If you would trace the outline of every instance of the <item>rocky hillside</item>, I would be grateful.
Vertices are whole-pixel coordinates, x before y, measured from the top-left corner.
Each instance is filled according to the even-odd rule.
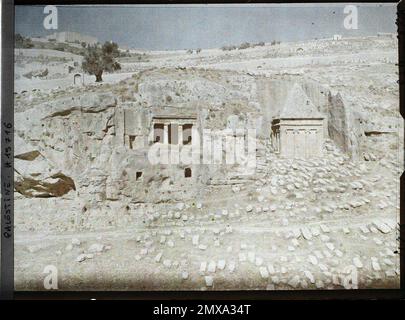
[[[54,60],[62,66],[74,61],[42,52],[46,58],[26,49],[32,60],[18,62],[15,101],[15,216],[17,235],[18,289],[42,286],[32,275],[43,271],[31,268],[33,259],[61,264],[76,263],[68,273],[66,287],[71,289],[91,278],[93,258],[103,269],[101,287],[141,289],[179,289],[211,288],[226,289],[255,288],[331,288],[348,287],[345,276],[353,264],[361,274],[357,284],[362,287],[384,287],[397,285],[399,266],[397,257],[396,226],[399,209],[399,177],[403,168],[403,122],[398,112],[397,40],[390,37],[366,37],[337,41],[321,40],[298,43],[271,44],[238,50],[204,49],[198,53],[180,52],[147,52],[148,60],[126,61],[121,74],[105,74],[105,82],[98,85],[86,78],[84,86],[74,86],[68,76],[52,81],[29,69],[36,63],[52,72]],[[214,130],[240,126],[257,130],[257,166],[250,176],[239,166],[200,166],[193,174],[193,180],[170,178],[170,168],[147,163],[147,146],[132,151],[121,139],[119,117],[129,111],[137,116],[141,127],[150,130],[152,113],[168,111],[180,114],[196,113],[200,127]],[[324,159],[281,159],[273,152],[270,141],[271,121],[283,106],[290,88],[297,82],[325,119]],[[118,261],[130,272],[122,275],[123,282],[111,283],[113,266],[110,261]],[[52,239],[47,246],[41,245],[42,238]],[[137,182],[139,169],[143,173],[141,182]],[[20,78],[29,71],[32,77]]]

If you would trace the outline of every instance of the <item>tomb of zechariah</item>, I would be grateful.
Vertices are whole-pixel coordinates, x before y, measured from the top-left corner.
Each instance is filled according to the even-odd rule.
[[[321,157],[323,148],[324,136],[324,117],[317,109],[302,89],[300,85],[295,84],[289,93],[285,103],[284,107],[272,122],[272,141],[273,149],[283,157],[292,158],[304,158]]]

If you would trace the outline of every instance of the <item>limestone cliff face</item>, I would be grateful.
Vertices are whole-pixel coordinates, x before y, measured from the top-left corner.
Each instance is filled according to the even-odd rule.
[[[343,150],[354,158],[358,158],[359,150],[359,132],[360,128],[357,126],[352,113],[348,110],[340,94],[332,95],[332,93],[329,93],[329,102],[330,104],[328,110],[328,129],[329,135]]]
[[[37,104],[21,112],[16,112],[17,136],[16,168],[17,176],[16,191],[25,196],[34,197],[59,197],[71,193],[91,201],[115,201],[125,199],[137,202],[182,200],[187,183],[182,175],[186,166],[153,166],[148,162],[147,155],[150,144],[151,122],[153,115],[165,113],[180,116],[190,113],[197,114],[198,128],[216,130],[246,128],[256,128],[260,144],[265,146],[270,138],[270,122],[279,111],[296,79],[263,79],[231,72],[189,70],[148,71],[143,74],[105,91],[76,94],[72,93],[60,98]],[[318,85],[300,80],[300,84],[320,112],[327,116],[330,136],[347,151],[352,152],[355,147],[348,148],[348,141],[352,139],[347,120],[347,111],[333,100],[325,98],[327,91]],[[224,179],[235,170],[239,172],[240,168],[198,165],[193,167],[194,183],[207,183],[211,178]]]
[[[35,197],[53,197],[62,196],[71,191],[81,191],[80,177],[91,168],[105,168],[111,153],[111,148],[103,148],[111,139],[112,132],[110,123],[116,106],[116,100],[112,94],[89,94],[82,96],[75,96],[41,104],[15,115],[16,127],[16,159],[15,166],[17,179],[16,191],[24,195]]]
[[[36,207],[39,200],[43,210],[55,211],[73,224],[69,227],[95,226],[94,219],[99,219],[97,223],[104,225],[117,220],[110,217],[110,209],[115,207],[120,223],[125,223],[126,219],[122,212],[127,212],[129,207],[147,203],[161,204],[200,198],[204,194],[206,185],[236,184],[258,179],[260,171],[266,166],[266,155],[269,151],[271,122],[284,104],[290,90],[295,83],[299,84],[314,106],[325,118],[324,138],[329,138],[343,151],[354,158],[360,155],[362,143],[368,138],[365,133],[372,124],[364,122],[364,117],[345,102],[340,93],[331,93],[329,89],[303,77],[273,77],[253,76],[234,71],[159,69],[145,71],[114,85],[103,85],[89,89],[73,88],[66,91],[55,92],[46,99],[24,103],[18,100],[15,117],[15,143],[16,197],[22,212]],[[220,130],[241,128],[258,130],[256,146],[258,166],[255,174],[249,174],[243,165],[207,164],[193,165],[180,164],[174,165],[151,164],[147,156],[152,142],[151,135],[152,117],[161,114],[180,116],[195,114],[198,129]],[[191,169],[192,177],[185,178],[185,169]],[[53,204],[49,201],[55,197],[58,201]]]

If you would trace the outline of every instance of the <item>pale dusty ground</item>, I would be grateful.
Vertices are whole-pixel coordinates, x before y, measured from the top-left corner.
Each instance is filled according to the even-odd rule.
[[[184,209],[173,207],[157,206],[155,210],[160,213],[148,227],[143,226],[141,214],[131,211],[126,227],[106,229],[101,231],[73,233],[69,232],[52,234],[19,232],[16,238],[16,267],[17,289],[43,289],[43,268],[50,264],[59,268],[59,289],[72,290],[94,290],[98,289],[121,290],[156,290],[205,289],[205,275],[213,276],[214,284],[213,289],[243,289],[344,288],[344,279],[350,274],[353,265],[357,265],[359,288],[393,288],[399,285],[399,262],[396,220],[399,208],[396,194],[386,190],[395,190],[394,176],[397,169],[387,165],[390,169],[370,162],[359,167],[342,158],[339,154],[330,152],[329,158],[319,162],[305,161],[288,162],[273,160],[263,175],[263,183],[248,183],[238,191],[230,187],[218,189],[212,186],[206,198],[186,202]],[[104,245],[103,251],[80,263],[74,260],[82,253],[88,253],[92,244]],[[215,272],[199,271],[203,262],[216,264]],[[220,259],[225,262],[224,270],[218,269]],[[262,267],[267,268],[269,274],[259,275]],[[80,239],[80,245],[71,245],[73,239]],[[196,234],[200,238],[193,245],[193,238]],[[187,279],[182,278],[183,272],[187,272]],[[155,261],[160,252],[161,260]]]

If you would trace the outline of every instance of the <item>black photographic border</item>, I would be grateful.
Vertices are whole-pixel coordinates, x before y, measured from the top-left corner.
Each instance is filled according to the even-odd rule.
[[[198,299],[209,300],[334,300],[373,300],[377,299],[386,300],[400,300],[405,299],[404,256],[403,252],[405,235],[404,226],[405,219],[404,214],[405,197],[404,174],[400,177],[400,237],[399,241],[400,255],[400,289],[314,290],[284,290],[266,291],[262,290],[228,291],[85,291],[14,291],[14,202],[13,198],[14,188],[14,170],[13,166],[14,146],[13,132],[14,126],[14,5],[81,5],[158,4],[232,4],[289,3],[297,3],[297,1],[231,1],[227,0],[217,1],[147,1],[77,0],[36,1],[30,0],[2,0],[2,28],[1,124],[1,239],[0,292],[0,300],[73,300],[105,299],[118,300],[194,300]],[[405,119],[405,4],[402,2],[397,5],[398,52],[400,113]],[[352,4],[359,3],[398,3],[395,1],[356,1]],[[314,0],[307,3],[348,3],[348,1],[320,1]]]

